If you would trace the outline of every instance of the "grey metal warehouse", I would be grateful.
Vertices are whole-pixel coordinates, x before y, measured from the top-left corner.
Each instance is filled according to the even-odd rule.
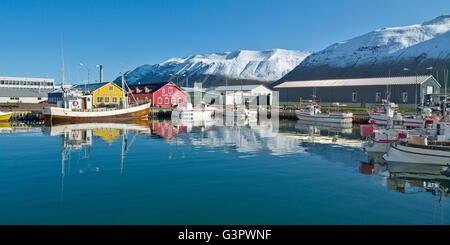
[[[398,104],[403,108],[413,108],[415,103],[423,103],[424,94],[439,94],[441,87],[439,83],[432,75],[427,76],[390,77],[370,78],[346,79],[321,80],[299,81],[288,81],[278,85],[273,88],[275,91],[279,91],[279,105],[299,105],[300,99],[305,100],[318,99],[324,106],[334,102],[344,103],[352,107],[368,107],[378,103],[385,99]]]

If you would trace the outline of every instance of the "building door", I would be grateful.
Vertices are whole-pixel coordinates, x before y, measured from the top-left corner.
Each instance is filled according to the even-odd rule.
[[[82,99],[82,103],[81,107],[82,109],[86,109],[86,97],[85,97],[83,98]]]

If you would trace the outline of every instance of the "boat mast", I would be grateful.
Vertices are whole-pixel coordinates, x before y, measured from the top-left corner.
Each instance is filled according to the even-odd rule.
[[[123,69],[121,73],[122,75],[121,79],[122,83],[122,94],[123,108],[127,108],[127,103],[125,95],[125,85],[124,74]]]

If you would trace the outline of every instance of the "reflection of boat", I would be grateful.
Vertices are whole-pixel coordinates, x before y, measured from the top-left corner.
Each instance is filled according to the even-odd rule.
[[[179,107],[175,110],[173,110],[171,115],[172,119],[177,119],[193,120],[197,121],[206,120],[213,118],[215,114],[216,110],[217,109],[213,107],[206,103],[202,101],[200,105],[193,107],[192,103],[186,103],[186,105],[182,107]]]
[[[396,177],[411,178],[429,180],[436,180],[441,179],[450,180],[450,177],[445,176],[443,173],[444,168],[441,166],[425,164],[404,163],[390,162],[388,164],[388,170],[391,175],[392,176]]]
[[[0,133],[5,132],[11,132],[13,128],[12,127],[10,123],[8,122],[0,122]]]
[[[1,112],[0,110],[0,122],[4,122],[9,121],[10,117],[11,119],[12,113],[13,112]]]
[[[132,123],[88,123],[66,124],[60,124],[48,126],[43,127],[42,130],[47,133],[51,136],[61,135],[67,132],[78,130],[79,131],[93,130],[97,132],[98,136],[106,136],[102,138],[107,138],[106,135],[111,135],[115,133],[111,130],[127,130],[132,132],[136,132],[138,134],[151,134],[151,130],[148,124],[148,121],[144,120],[139,121],[137,120]],[[109,132],[111,133],[105,133],[105,130]],[[142,124],[143,121],[146,124]]]
[[[309,130],[312,128],[311,127],[323,130],[328,130],[329,132],[333,132],[345,134],[351,134],[353,130],[352,129],[352,124],[345,124],[326,122],[317,122],[301,121],[297,121],[295,128],[301,130]]]
[[[252,121],[257,121],[258,119],[258,113],[257,109],[251,106],[247,103],[244,106],[236,104],[232,105],[228,105],[223,109],[225,110],[218,110],[217,112],[223,116],[228,117],[226,118],[234,117],[234,118]]]

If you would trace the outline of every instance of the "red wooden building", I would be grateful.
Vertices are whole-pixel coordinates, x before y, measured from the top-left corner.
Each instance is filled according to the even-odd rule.
[[[186,102],[186,94],[177,86],[171,82],[166,82],[162,83],[142,84],[135,85],[131,85],[130,88],[132,95],[128,96],[130,105],[136,103],[136,99],[140,103],[152,102],[152,106],[170,107],[176,105],[183,106]]]

